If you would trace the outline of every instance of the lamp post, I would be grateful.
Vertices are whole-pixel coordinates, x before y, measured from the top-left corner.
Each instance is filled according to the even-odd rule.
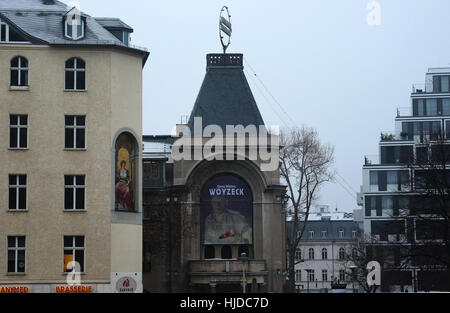
[[[246,253],[242,253],[239,259],[242,261],[243,269],[243,276],[242,280],[243,294],[246,294],[246,281],[245,270],[245,266],[249,259]]]

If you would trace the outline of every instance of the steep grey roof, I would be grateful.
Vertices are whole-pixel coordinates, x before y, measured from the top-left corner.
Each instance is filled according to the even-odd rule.
[[[243,70],[242,60],[243,58],[242,54],[209,54],[207,57],[207,71],[202,85],[189,120],[188,125],[193,131],[194,117],[203,117],[203,128],[209,125],[219,125],[225,131],[227,125],[244,125],[242,126],[254,125],[258,127],[265,124],[263,120],[249,86]]]
[[[353,221],[307,221],[305,230],[303,234],[302,241],[312,240],[313,241],[342,241],[355,240],[352,236],[352,231],[358,231],[358,224]],[[287,225],[288,231],[288,235],[291,235],[292,226],[292,222],[288,222]],[[344,237],[339,239],[339,231],[344,229]],[[327,238],[322,238],[322,231],[327,231]],[[309,236],[309,231],[314,231],[314,237],[311,239]],[[299,222],[299,230],[302,230],[304,222]]]
[[[107,29],[113,30],[118,29],[116,30],[123,29],[132,32],[133,32],[133,28],[128,25],[119,19],[117,18],[113,18],[95,17],[95,20],[102,26]]]
[[[44,0],[0,0],[0,18],[6,22],[24,36],[28,40],[33,43],[39,44],[60,45],[100,45],[115,46],[123,48],[136,50],[136,47],[129,47],[124,44],[92,17],[84,13],[80,13],[86,21],[85,34],[84,38],[75,41],[66,39],[64,35],[63,17],[70,9],[63,3],[58,1]],[[124,23],[120,22],[128,28],[130,27]],[[113,19],[118,23],[119,19]]]
[[[6,9],[19,10],[27,9],[28,10],[54,11],[62,11],[67,10],[67,5],[59,1],[39,0],[0,0],[0,10]]]

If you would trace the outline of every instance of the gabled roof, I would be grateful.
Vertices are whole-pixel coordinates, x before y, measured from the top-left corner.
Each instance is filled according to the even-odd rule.
[[[85,34],[84,38],[74,41],[65,38],[64,33],[63,18],[71,9],[63,3],[59,1],[47,0],[0,0],[0,18],[20,33],[28,40],[32,43],[37,44],[62,45],[98,45],[113,46],[127,49],[136,50],[147,55],[143,58],[146,60],[148,56],[148,52],[134,47],[129,47],[123,43],[104,27],[95,19],[86,14],[81,12],[81,16],[85,19],[86,23]],[[120,21],[118,18],[113,20]]]
[[[249,125],[254,125],[258,128],[261,125],[265,125],[254,98],[243,70],[243,66],[242,62],[243,58],[243,54],[209,54],[207,57],[207,71],[202,85],[189,120],[188,125],[192,131],[194,128],[194,117],[203,117],[203,128],[209,125],[219,125],[225,133],[226,125],[242,125],[245,127]]]

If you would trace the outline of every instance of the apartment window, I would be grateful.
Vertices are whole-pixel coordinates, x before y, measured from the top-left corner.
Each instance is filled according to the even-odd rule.
[[[312,248],[311,247],[308,251],[308,255],[310,260],[314,260],[315,256],[314,253],[314,249]]]
[[[295,273],[295,281],[297,282],[301,282],[301,270],[296,270]]]
[[[300,261],[301,259],[301,251],[300,249],[296,249],[295,254],[295,259],[296,261]]]
[[[27,208],[27,197],[26,193],[27,189],[27,175],[9,175],[9,210],[13,211],[26,210]]]
[[[327,280],[328,282],[328,271],[326,270],[322,270],[322,281],[326,282]]]
[[[358,252],[357,248],[353,248],[352,251],[352,258],[354,259],[358,257]]]
[[[72,58],[66,61],[66,67],[65,90],[86,90],[86,68],[85,61],[79,58]]]
[[[345,250],[344,248],[340,248],[339,251],[339,260],[344,260],[345,258]]]
[[[309,269],[308,271],[307,269],[308,277],[308,281],[310,282],[314,282],[315,280],[315,271],[311,269]]]
[[[344,230],[339,230],[338,234],[339,238],[342,238],[340,239],[344,238],[345,232]]]
[[[7,273],[25,273],[26,267],[25,259],[26,245],[26,236],[8,236],[7,241],[8,239],[8,254]]]
[[[18,56],[20,57],[16,57],[11,60],[11,77],[10,86],[13,87],[28,87],[28,75],[29,67],[28,61],[26,58],[22,57]]]
[[[85,176],[70,176],[66,175],[65,178],[65,210],[85,210]]]
[[[309,238],[312,239],[314,238],[314,231],[309,231]]]
[[[26,149],[28,146],[28,115],[10,115],[10,149]]]
[[[328,249],[324,248],[322,250],[322,260],[327,260],[328,256],[327,250]]]
[[[339,279],[341,282],[345,282],[346,278],[346,275],[345,270],[339,270]]]
[[[437,76],[433,76],[433,91],[436,92],[447,93],[450,91],[449,76],[447,75],[435,75]]]
[[[327,238],[327,231],[325,230],[321,232],[321,235],[323,239]]]
[[[357,230],[353,230],[352,233],[352,237],[353,239],[357,238]]]
[[[65,116],[65,149],[85,149],[86,123],[86,116]]]
[[[78,271],[82,273],[85,271],[85,236],[64,236],[64,272],[72,272],[73,270]],[[77,266],[70,266],[70,262],[74,262],[71,264]]]

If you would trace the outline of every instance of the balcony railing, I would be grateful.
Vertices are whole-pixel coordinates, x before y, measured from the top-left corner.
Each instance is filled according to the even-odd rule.
[[[368,165],[376,165],[380,163],[380,160],[379,155],[366,155],[365,158],[365,163],[363,163],[367,166]]]
[[[399,107],[401,108],[397,108],[397,117],[411,117],[413,115],[412,112],[412,108],[410,107]]]
[[[381,134],[381,141],[392,141],[399,140],[399,137],[397,136],[395,131],[382,131]]]
[[[426,87],[427,86],[423,83],[415,83],[417,84],[413,84],[412,89],[412,93],[415,94],[421,93],[425,93],[427,92]]]

